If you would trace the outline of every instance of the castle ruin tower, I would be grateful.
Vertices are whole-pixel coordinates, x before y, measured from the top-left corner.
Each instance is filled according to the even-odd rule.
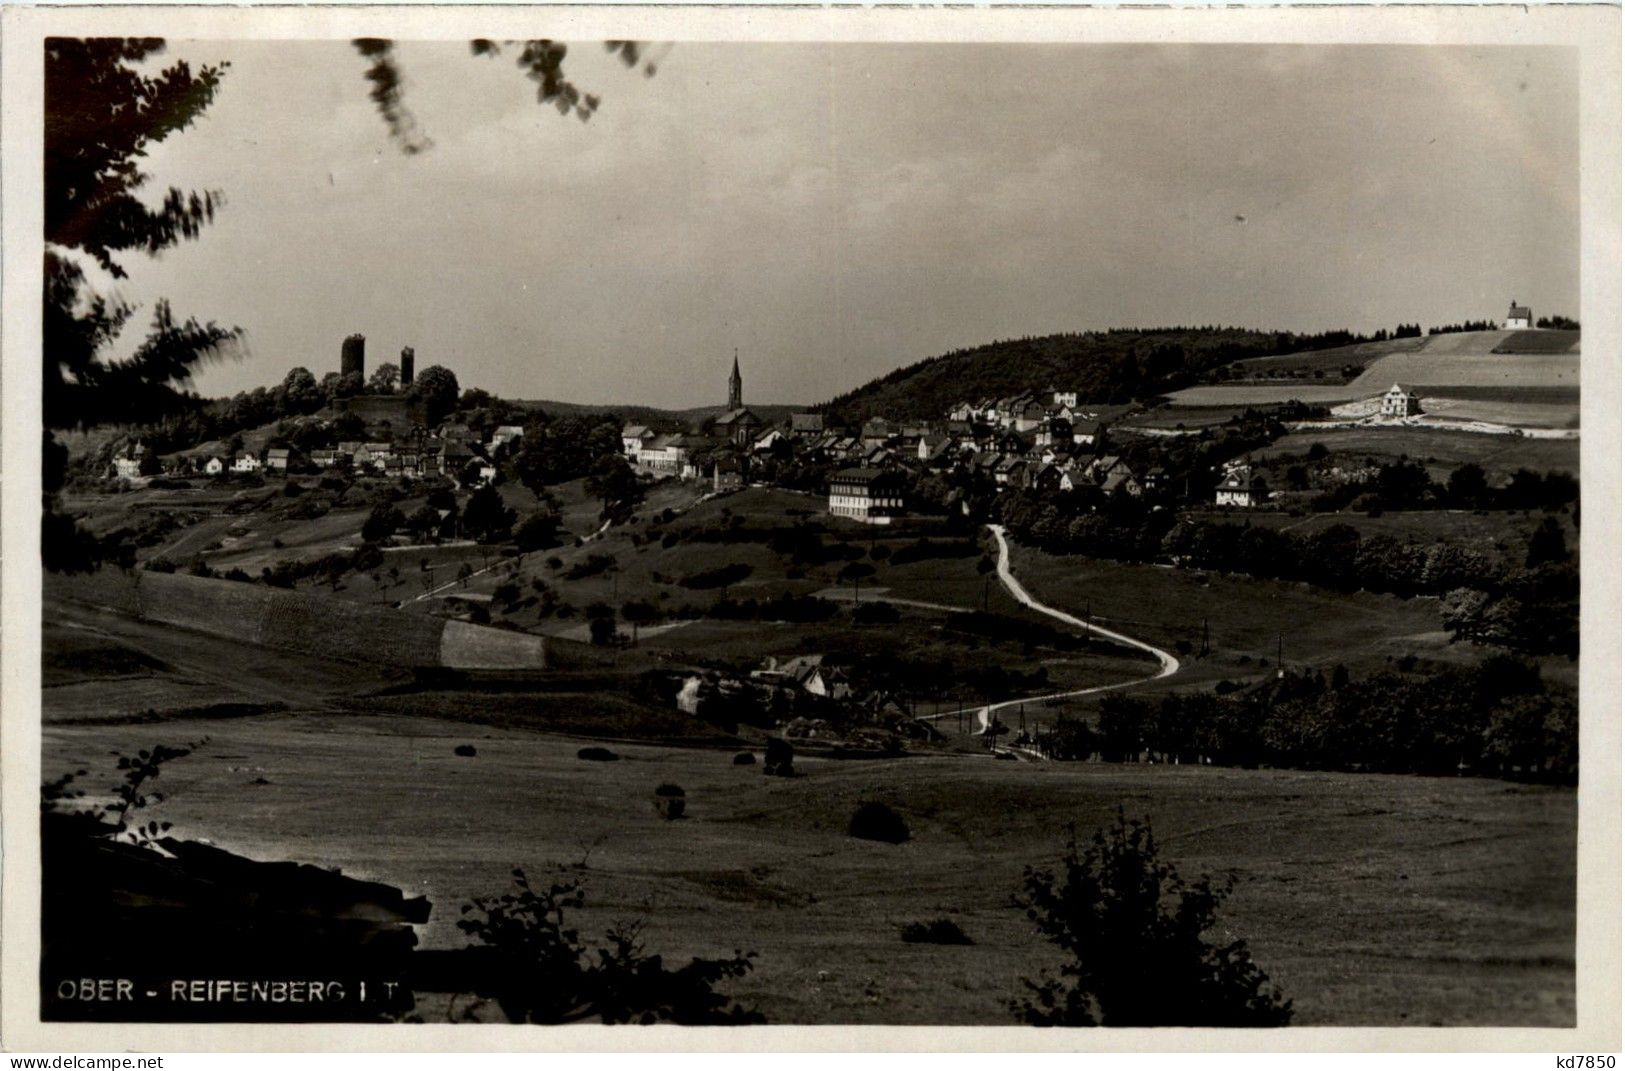
[[[364,365],[365,337],[360,332],[344,338],[341,350],[341,375],[355,374],[364,381],[365,377]]]
[[[739,369],[736,347],[733,366],[728,385],[728,398],[727,409],[732,410],[743,408],[742,395],[742,381]]]
[[[415,353],[413,347],[408,346],[401,349],[399,361],[399,380],[400,388],[403,392],[412,386],[415,364]]]

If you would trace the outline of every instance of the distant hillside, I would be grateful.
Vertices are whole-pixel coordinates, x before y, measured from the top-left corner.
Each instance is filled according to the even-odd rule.
[[[1081,401],[1107,405],[1151,397],[1195,383],[1211,370],[1241,360],[1358,343],[1368,340],[1345,331],[1308,335],[1227,328],[1183,328],[1130,329],[1007,340],[945,354],[897,370],[826,403],[823,410],[848,421],[880,416],[892,419],[938,418],[955,403],[1053,388],[1077,392]]]
[[[713,406],[676,410],[634,405],[596,404],[573,403],[549,400],[520,400],[513,404],[544,412],[553,417],[572,415],[614,413],[627,422],[654,425],[679,423],[694,424],[725,411],[723,406]],[[770,425],[786,422],[790,413],[805,411],[811,407],[780,404],[755,404],[747,401],[747,407]]]

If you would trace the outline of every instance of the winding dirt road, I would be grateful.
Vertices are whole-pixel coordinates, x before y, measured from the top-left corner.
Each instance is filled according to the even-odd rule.
[[[1156,673],[1133,680],[1046,695],[1024,697],[984,706],[977,711],[978,723],[977,734],[985,733],[991,726],[994,714],[999,710],[1030,702],[1037,703],[1052,699],[1068,698],[1115,690],[1173,675],[1180,667],[1180,661],[1171,653],[1148,643],[1093,623],[1041,603],[1030,595],[1011,571],[1009,548],[1002,525],[989,525],[999,549],[996,571],[1000,581],[1015,599],[1029,608],[1075,627],[1107,638],[1121,644],[1147,652],[1158,659],[1159,668]],[[1039,757],[1036,753],[1020,749],[1001,749],[1016,751],[1026,757]]]

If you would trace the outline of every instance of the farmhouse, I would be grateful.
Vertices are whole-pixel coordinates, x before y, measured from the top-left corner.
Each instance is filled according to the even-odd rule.
[[[1530,307],[1518,305],[1515,300],[1511,302],[1507,316],[1503,323],[1503,329],[1510,330],[1531,328],[1533,324],[1532,311]]]
[[[203,465],[203,471],[208,475],[213,476],[217,476],[224,472],[226,467],[225,461],[219,455],[215,455],[209,457]]]
[[[232,465],[232,471],[238,473],[251,473],[259,471],[262,465],[258,457],[253,453],[245,450],[238,453],[235,458]]]
[[[1416,415],[1421,412],[1420,397],[1413,391],[1396,383],[1382,396],[1380,414],[1384,418],[1402,418]]]
[[[621,434],[623,453],[629,460],[635,463],[644,445],[655,438],[655,433],[643,425],[630,424],[623,427]]]
[[[815,438],[824,433],[824,423],[822,413],[795,413],[790,415],[790,427],[792,434],[798,437],[811,437]]]
[[[1268,489],[1262,477],[1252,478],[1250,468],[1243,466],[1231,470],[1215,490],[1215,504],[1219,506],[1233,506],[1247,508],[1262,504],[1268,497]]]
[[[903,474],[895,470],[868,468],[839,470],[831,479],[828,502],[828,513],[874,524],[890,524],[894,517],[902,516],[905,510]]]
[[[289,468],[290,451],[287,447],[269,448],[266,452],[265,466],[268,470],[286,473]]]

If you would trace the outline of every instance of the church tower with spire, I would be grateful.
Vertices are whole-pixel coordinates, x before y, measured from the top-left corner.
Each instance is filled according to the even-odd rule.
[[[728,396],[727,409],[731,411],[743,408],[742,393],[742,381],[739,369],[736,347],[734,358],[733,368],[728,383]]]

